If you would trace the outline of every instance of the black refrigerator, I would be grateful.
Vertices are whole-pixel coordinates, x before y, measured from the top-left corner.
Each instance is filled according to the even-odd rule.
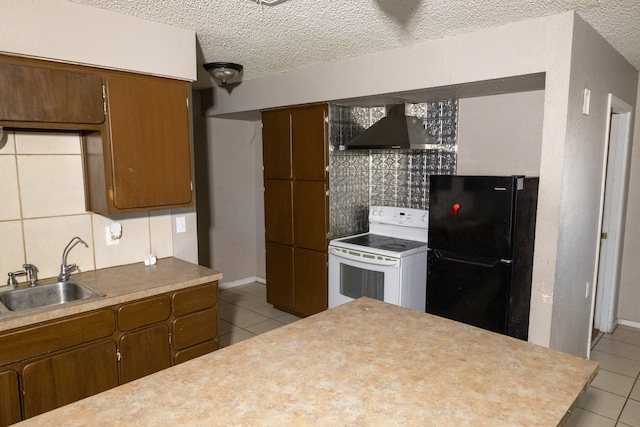
[[[536,210],[537,204],[538,178],[519,176],[473,176],[431,175],[430,182],[427,288],[426,312],[437,315],[524,340],[528,340],[528,334]]]

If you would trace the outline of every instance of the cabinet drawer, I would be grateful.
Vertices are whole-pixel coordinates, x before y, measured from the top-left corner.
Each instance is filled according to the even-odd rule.
[[[218,324],[218,312],[214,307],[206,310],[195,313],[176,319],[173,323],[173,345],[175,349],[180,350],[213,339],[217,337]]]
[[[101,310],[45,324],[11,332],[0,334],[0,365],[11,363],[41,354],[58,350],[110,336],[115,330],[115,316],[112,310]]]
[[[180,351],[176,353],[175,358],[175,364],[183,363],[184,362],[214,351],[219,348],[219,344],[217,340],[211,340]]]
[[[118,309],[118,328],[122,331],[126,331],[135,329],[163,321],[169,318],[170,314],[170,301],[168,297],[163,295],[149,299],[124,305]]]
[[[177,292],[173,296],[173,310],[174,314],[179,316],[215,306],[217,299],[217,282],[216,282],[200,287]]]

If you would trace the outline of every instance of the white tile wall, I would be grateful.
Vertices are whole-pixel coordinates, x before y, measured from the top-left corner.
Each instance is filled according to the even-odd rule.
[[[133,263],[142,262],[148,253],[153,253],[159,258],[173,256],[173,242],[171,211],[163,211],[106,217],[85,211],[85,206],[80,134],[75,133],[23,132],[5,131],[0,140],[0,213],[0,281],[5,282],[4,276],[7,272],[19,270],[25,262],[34,264],[40,269],[39,278],[57,277],[63,249],[76,234],[88,243],[88,248],[78,244],[71,252],[67,262],[76,263],[84,271]],[[106,246],[105,228],[113,222],[122,224],[123,234],[119,245]]]

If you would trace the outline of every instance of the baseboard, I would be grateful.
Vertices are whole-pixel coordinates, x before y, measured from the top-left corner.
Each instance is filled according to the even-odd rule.
[[[219,289],[227,289],[236,287],[256,282],[264,284],[267,282],[262,278],[255,276],[250,277],[233,281],[221,283],[219,285]]]
[[[640,329],[640,322],[633,322],[631,321],[618,319],[617,323],[621,325],[632,327],[638,329]]]

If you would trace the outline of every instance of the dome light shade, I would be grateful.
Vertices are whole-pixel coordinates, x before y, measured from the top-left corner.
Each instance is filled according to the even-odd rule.
[[[239,64],[227,62],[211,62],[203,65],[204,67],[218,84],[225,85],[229,82],[233,82],[243,70],[243,66]]]

